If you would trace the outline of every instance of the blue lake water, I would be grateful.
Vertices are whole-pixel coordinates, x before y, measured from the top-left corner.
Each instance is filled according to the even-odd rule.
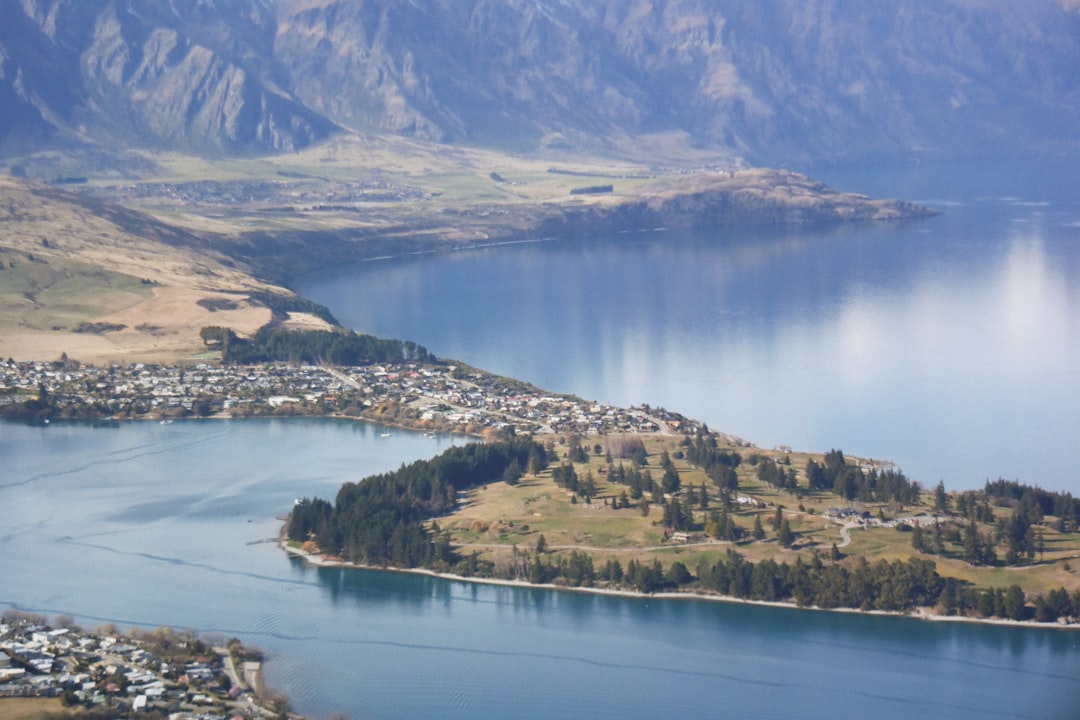
[[[347,325],[382,336],[415,340],[435,353],[554,390],[623,406],[643,403],[667,407],[764,446],[787,445],[806,450],[843,449],[850,453],[893,461],[923,485],[966,489],[998,476],[1080,494],[1080,475],[1073,464],[1080,427],[1080,187],[1074,163],[1046,161],[1028,166],[922,167],[852,172],[825,170],[818,175],[844,189],[921,201],[946,212],[940,217],[905,223],[819,228],[634,233],[369,262],[300,279],[295,289],[328,306]]]
[[[50,614],[71,613],[87,628],[102,624],[189,627],[224,638],[235,636],[268,652],[268,682],[290,695],[297,710],[322,718],[341,710],[356,718],[649,718],[677,716],[834,719],[839,717],[980,719],[990,717],[1065,720],[1075,718],[1080,695],[1080,632],[921,622],[912,619],[800,611],[688,600],[634,599],[471,584],[413,575],[311,568],[288,558],[267,540],[297,495],[331,496],[341,483],[437,453],[449,443],[403,432],[383,438],[379,429],[353,422],[296,420],[123,423],[111,429],[60,423],[43,428],[0,423],[0,605]]]
[[[32,427],[0,423],[0,606],[75,616],[84,624],[168,625],[241,638],[268,651],[268,682],[291,696],[297,710],[321,718],[340,710],[354,718],[749,717],[1002,718],[1075,719],[1080,704],[1080,633],[940,623],[681,600],[633,599],[478,585],[407,575],[309,568],[268,544],[297,496],[332,496],[341,483],[437,453],[449,443],[350,422],[259,420]],[[824,177],[840,187],[931,202],[948,214],[914,223],[822,229],[640,234],[519,246],[367,264],[303,280],[298,287],[359,329],[421,342],[438,354],[608,403],[664,405],[764,445],[786,444],[891,458],[917,479],[968,488],[998,474],[1080,493],[1073,457],[1080,432],[1080,192],[1067,167],[970,173],[917,170]]]

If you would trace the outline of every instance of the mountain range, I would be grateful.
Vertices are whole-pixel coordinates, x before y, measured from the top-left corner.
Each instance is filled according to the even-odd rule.
[[[594,153],[626,157],[661,156],[675,148],[754,163],[793,166],[832,162],[1076,151],[1080,141],[1080,9],[1074,0],[887,0],[872,3],[819,0],[218,0],[0,0],[0,157],[10,158],[52,148],[173,150],[213,156],[273,154],[298,150],[340,134],[394,134],[438,143],[490,147],[513,152]]]

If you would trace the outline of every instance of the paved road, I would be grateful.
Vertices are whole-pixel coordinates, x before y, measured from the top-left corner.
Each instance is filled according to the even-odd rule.
[[[849,532],[851,528],[857,527],[860,523],[851,522],[843,524],[840,528],[841,541],[837,546],[838,549],[846,547],[851,542],[851,538]]]

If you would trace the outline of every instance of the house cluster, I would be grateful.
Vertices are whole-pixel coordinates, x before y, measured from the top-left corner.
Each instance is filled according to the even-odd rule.
[[[824,515],[826,518],[840,521],[856,521],[869,519],[869,513],[849,507],[830,507],[825,510]]]
[[[114,416],[209,414],[250,406],[272,406],[271,399],[283,396],[294,397],[296,403],[306,399],[315,400],[326,394],[326,388],[339,382],[315,369],[278,368],[273,366],[219,367],[203,363],[194,366],[141,364],[98,367],[71,362],[18,362],[0,360],[0,402],[16,402],[45,395],[58,410],[97,409],[99,415]]]
[[[0,697],[60,697],[65,705],[104,708],[121,715],[156,709],[176,720],[219,720],[260,716],[263,712],[241,684],[233,684],[224,666],[230,662],[228,656],[209,649],[178,658],[162,659],[149,652],[140,641],[120,636],[95,634],[72,628],[51,628],[25,619],[5,620],[0,625]]]
[[[238,416],[265,414],[347,415],[441,431],[478,432],[511,428],[516,432],[594,435],[602,433],[653,433],[683,430],[688,421],[677,414],[647,407],[623,409],[544,392],[518,384],[507,385],[498,377],[449,365],[402,364],[338,368],[308,365],[221,366],[204,363],[189,366],[136,364],[96,367],[70,362],[20,362],[0,360],[0,405],[47,397],[52,407],[64,417],[176,417],[224,414]]]

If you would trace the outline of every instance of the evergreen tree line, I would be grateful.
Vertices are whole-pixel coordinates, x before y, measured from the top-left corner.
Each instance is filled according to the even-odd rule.
[[[1008,501],[1027,507],[1028,514],[1038,518],[1037,522],[1041,522],[1041,516],[1051,515],[1058,518],[1058,532],[1076,532],[1080,524],[1080,499],[1074,497],[1068,492],[1050,492],[1036,486],[1029,486],[1019,482],[999,479],[992,482],[988,481],[985,485],[984,492],[988,498]]]
[[[834,449],[826,453],[822,465],[811,459],[807,461],[806,473],[810,490],[830,490],[847,500],[857,500],[863,502],[895,502],[903,506],[918,505],[922,489],[918,482],[910,480],[900,470],[890,469],[882,470],[872,469],[868,472],[859,467],[847,463],[842,451]]]
[[[756,461],[756,473],[758,480],[771,486],[798,494],[799,488],[797,481],[797,471],[791,467],[784,468],[770,458],[758,457]]]
[[[234,364],[251,364],[267,362],[282,362],[316,364],[323,362],[340,366],[357,366],[376,363],[394,363],[407,362],[434,363],[438,360],[422,346],[409,341],[387,340],[349,331],[308,330],[296,331],[264,326],[250,340],[239,338],[230,328],[214,327],[203,328],[200,333],[204,342],[220,342],[223,362]]]
[[[978,589],[961,580],[939,576],[934,562],[923,558],[869,562],[862,557],[853,563],[825,562],[816,553],[809,562],[798,556],[793,564],[767,559],[754,564],[732,549],[717,562],[703,560],[696,569],[696,576],[680,561],[673,561],[666,569],[658,559],[651,562],[630,560],[625,568],[617,557],[597,565],[591,556],[575,550],[567,554],[549,554],[542,534],[533,553],[514,547],[512,560],[496,577],[575,587],[603,586],[647,593],[682,590],[707,591],[746,600],[794,603],[801,607],[813,606],[826,609],[851,608],[905,613],[920,607],[937,607],[944,614],[1053,622],[1061,618],[1080,618],[1080,591],[1070,596],[1063,588],[1028,599],[1020,587]],[[495,572],[492,564],[485,569]]]
[[[288,538],[301,542],[312,539],[325,551],[362,564],[403,567],[449,567],[460,559],[453,553],[445,536],[424,527],[426,520],[445,514],[456,506],[456,492],[476,485],[500,480],[510,466],[538,465],[547,466],[547,451],[529,438],[525,437],[492,444],[474,443],[451,448],[433,459],[417,461],[392,472],[371,476],[357,483],[346,483],[340,489],[333,504],[318,498],[301,500],[293,509],[288,526]]]

